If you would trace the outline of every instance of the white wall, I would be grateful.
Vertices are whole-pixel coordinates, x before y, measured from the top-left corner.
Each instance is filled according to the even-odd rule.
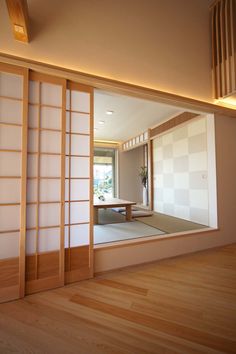
[[[124,152],[120,151],[119,154],[118,170],[119,176],[119,198],[134,201],[138,203],[142,201],[142,187],[141,180],[139,176],[139,170],[142,165],[143,167],[143,147],[141,146],[132,150]]]

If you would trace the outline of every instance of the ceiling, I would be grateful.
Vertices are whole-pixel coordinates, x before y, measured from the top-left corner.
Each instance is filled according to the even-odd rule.
[[[160,62],[164,49],[153,51],[153,42],[168,43],[167,50],[171,47],[168,41],[162,39],[163,31],[158,31],[157,24],[162,27],[160,22],[165,21],[163,16],[156,20],[157,9],[162,13],[170,16],[169,7],[165,8],[166,2],[152,2],[152,7],[144,1],[139,1],[134,13],[133,1],[126,2],[126,12],[122,11],[119,2],[112,2],[108,0],[98,1],[69,0],[65,1],[51,0],[27,0],[30,20],[30,41],[27,45],[14,40],[5,1],[0,1],[0,52],[59,66],[108,78],[152,88],[157,88],[153,81],[158,77],[158,86],[161,81],[161,76],[164,75],[165,79],[171,77],[172,86],[177,82],[169,70],[166,75],[164,67],[170,68],[170,57],[164,59],[164,63]],[[107,92],[96,89],[94,97],[95,139],[102,140],[123,141],[167,120],[183,111],[181,108],[155,102]],[[174,61],[174,71],[180,75],[181,83],[178,88],[182,87],[184,75],[181,70],[177,69],[175,56]],[[175,28],[175,34],[183,20],[181,15],[180,21]],[[112,110],[115,114],[109,115],[105,114],[107,110]],[[104,121],[104,125],[100,125],[98,121]],[[193,58],[189,57],[188,61],[192,63]],[[192,73],[186,76],[192,79]],[[164,91],[168,91],[168,87],[164,86]],[[161,69],[157,76],[156,69]],[[195,87],[200,80],[194,82]],[[201,83],[200,93],[203,87]],[[169,91],[175,91],[172,87]],[[188,50],[188,55],[192,52]]]
[[[179,108],[172,106],[160,103],[122,95],[111,93],[96,89],[94,95],[94,137],[98,140],[123,141],[135,136],[151,127],[159,124],[162,122],[167,120],[183,111]],[[112,115],[106,114],[107,110],[113,111]],[[102,125],[98,122],[105,122]]]

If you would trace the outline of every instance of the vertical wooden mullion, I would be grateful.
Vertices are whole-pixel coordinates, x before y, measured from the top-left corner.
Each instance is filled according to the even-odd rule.
[[[153,139],[152,141],[149,137],[148,146],[148,169],[149,183],[148,188],[149,186],[149,209],[153,210],[154,204],[154,202],[153,197],[154,199],[153,193],[154,175],[153,170],[154,172],[153,163]]]
[[[222,83],[222,94],[224,97],[227,93],[226,76],[226,48],[225,37],[226,39],[225,32],[225,13],[224,9],[225,1],[221,1],[219,5],[220,9],[220,19],[219,17],[220,25],[220,35],[221,55],[221,62],[220,67],[221,71]]]
[[[26,201],[27,179],[27,144],[28,122],[28,104],[29,82],[29,70],[24,68],[23,73],[23,105],[22,130],[21,135],[22,133],[22,144],[21,148],[22,152],[21,178],[21,203],[20,226],[20,241],[19,264],[19,296],[20,298],[24,297],[25,293],[25,255],[26,233],[26,208],[27,206]]]
[[[151,172],[151,207],[153,211],[154,208],[154,157],[153,144],[153,140],[151,140],[150,143],[150,156]]]
[[[215,6],[211,11],[211,25],[212,43],[212,79],[213,93],[213,97],[217,98],[218,96],[217,82],[216,65],[216,29],[215,25],[216,19],[216,15]]]
[[[60,253],[59,270],[59,276],[61,285],[64,285],[65,271],[65,254],[64,250],[65,244],[65,237],[64,239],[65,231],[65,176],[65,157],[66,135],[66,80],[64,80],[62,87],[62,105],[61,128],[61,209],[60,232],[60,248],[59,255]]]
[[[94,225],[93,197],[93,169],[94,147],[94,92],[95,91],[91,90],[90,95],[90,149],[89,153],[90,157],[90,192],[89,196],[90,202],[90,215],[89,228],[90,232],[89,259],[90,276],[93,277],[94,271],[94,251],[93,253],[94,245],[94,230],[93,223]]]
[[[225,6],[224,10],[225,14],[225,33],[226,51],[226,87],[227,93],[231,91],[232,89],[232,82],[230,72],[230,59],[229,42],[230,38],[229,23],[229,5],[228,0],[225,0]]]
[[[41,136],[40,137],[41,131],[40,132],[41,123],[41,82],[39,82],[39,96],[38,115],[38,132],[37,136],[38,138],[37,157],[37,176],[36,180],[37,186],[37,191],[36,210],[36,229],[35,248],[35,279],[38,279],[38,255],[39,231],[39,209],[40,205],[39,201],[40,197],[40,156],[41,142],[40,144]]]
[[[235,23],[236,21],[234,13],[234,5],[233,0],[230,0],[230,12],[229,10],[230,16],[230,22],[231,42],[230,40],[231,48],[231,71],[232,85],[232,89],[233,91],[236,90],[236,62],[235,55],[236,57],[235,39],[236,41],[235,34],[235,29],[236,31]]]
[[[69,149],[68,153],[69,157],[69,173],[68,178],[69,176],[68,183],[69,188],[68,195],[68,225],[69,223],[68,230],[68,264],[69,272],[71,269],[71,114],[72,116],[71,107],[72,102],[71,97],[71,88],[69,91],[70,98],[69,101],[69,135],[68,133],[69,141]]]
[[[217,2],[216,9],[216,19],[215,23],[216,37],[216,50],[217,54],[216,56],[217,60],[216,64],[217,80],[217,93],[218,97],[222,97],[222,80],[220,66],[221,66],[220,61],[220,49],[221,51],[220,42],[220,35],[219,26],[220,28],[219,21],[219,8],[220,4],[218,3]]]

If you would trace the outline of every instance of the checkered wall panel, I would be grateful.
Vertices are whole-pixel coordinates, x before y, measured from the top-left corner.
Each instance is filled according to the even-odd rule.
[[[153,144],[154,178],[154,210],[163,213],[206,225],[208,225],[208,182],[207,149],[207,138],[206,117],[199,117],[161,136],[154,139]]]

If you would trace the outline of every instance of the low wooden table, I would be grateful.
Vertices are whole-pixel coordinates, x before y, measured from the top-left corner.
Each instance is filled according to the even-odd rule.
[[[121,207],[125,207],[126,209],[126,221],[131,221],[132,215],[131,210],[131,206],[136,204],[136,202],[129,201],[116,198],[111,198],[104,201],[97,200],[99,201],[94,202],[94,224],[98,224],[99,223],[98,219],[98,209],[101,208],[108,208]]]

